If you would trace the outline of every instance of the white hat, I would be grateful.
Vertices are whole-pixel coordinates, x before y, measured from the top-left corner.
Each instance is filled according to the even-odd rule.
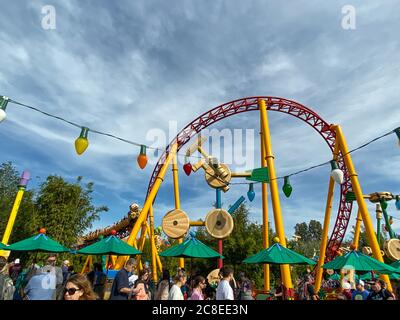
[[[346,282],[342,284],[342,288],[345,290],[350,290],[351,288],[351,287],[350,283]]]
[[[364,281],[360,279],[357,283],[359,285],[364,286],[365,285]]]
[[[20,259],[18,258],[16,259],[15,259],[14,263],[17,264],[21,263],[20,262]]]
[[[70,264],[69,260],[65,260],[64,259],[63,264],[68,265]]]

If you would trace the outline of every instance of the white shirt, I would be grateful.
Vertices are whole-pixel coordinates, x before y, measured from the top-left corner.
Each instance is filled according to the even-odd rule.
[[[168,300],[184,300],[184,298],[181,289],[175,284],[174,284],[169,291]]]
[[[221,280],[217,288],[216,295],[216,300],[234,300],[234,297],[233,290],[228,281],[226,280]]]

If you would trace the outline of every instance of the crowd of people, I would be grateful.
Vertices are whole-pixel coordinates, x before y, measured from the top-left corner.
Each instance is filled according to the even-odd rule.
[[[255,285],[242,271],[236,281],[233,268],[229,266],[221,267],[219,275],[219,281],[210,283],[207,278],[198,273],[188,277],[185,270],[181,268],[171,276],[168,270],[163,271],[161,279],[156,283],[152,282],[150,269],[147,264],[136,274],[135,269],[136,259],[129,259],[121,270],[114,276],[109,294],[108,300],[255,300]],[[107,289],[108,278],[100,263],[94,263],[91,271],[86,274],[76,274],[68,260],[63,261],[61,267],[57,265],[57,255],[50,254],[42,267],[35,264],[23,271],[19,258],[9,265],[4,257],[0,257],[0,300],[104,300]],[[379,280],[367,282],[360,280],[351,282],[344,278],[340,282],[327,279],[322,282],[323,291],[329,292],[331,299],[344,300],[396,300],[396,295],[388,290],[386,282]],[[322,298],[314,290],[314,279],[310,273],[298,280],[295,291],[286,289],[280,279],[276,279],[274,289],[269,292],[267,300],[318,300]]]

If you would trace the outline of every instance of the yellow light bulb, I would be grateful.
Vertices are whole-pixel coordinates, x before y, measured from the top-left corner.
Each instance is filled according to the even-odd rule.
[[[75,141],[75,149],[78,155],[81,155],[87,148],[89,144],[87,137],[89,129],[84,127],[83,127],[80,135]]]

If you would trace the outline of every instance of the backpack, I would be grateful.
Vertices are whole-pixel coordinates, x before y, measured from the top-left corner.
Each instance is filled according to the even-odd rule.
[[[13,282],[13,281],[9,276],[4,274],[0,274],[0,300],[13,300],[13,297],[15,289]]]

